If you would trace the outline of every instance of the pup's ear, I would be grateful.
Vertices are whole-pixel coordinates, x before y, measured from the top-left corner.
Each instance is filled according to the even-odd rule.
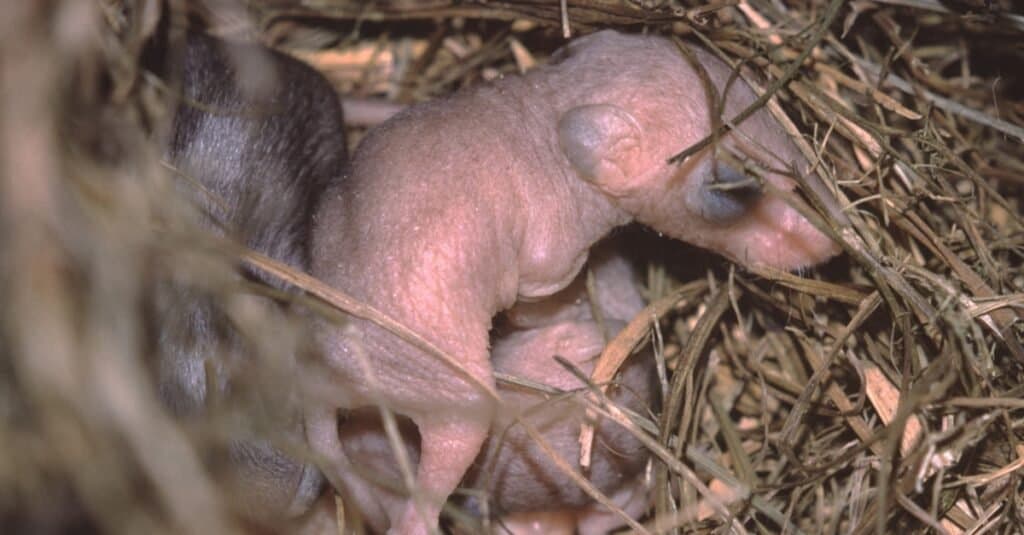
[[[620,196],[627,194],[642,162],[643,144],[643,133],[636,119],[627,111],[617,106],[608,104],[594,104],[572,108],[561,117],[558,124],[558,135],[560,146],[570,163],[579,174],[611,195]]]

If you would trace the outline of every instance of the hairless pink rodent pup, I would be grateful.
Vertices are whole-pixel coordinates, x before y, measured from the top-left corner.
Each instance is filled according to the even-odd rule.
[[[496,520],[501,533],[604,533],[625,523],[621,517],[604,509],[557,468],[551,458],[515,421],[516,415],[528,420],[555,453],[571,467],[579,464],[579,430],[585,415],[583,403],[513,385],[498,385],[504,405],[496,417],[489,440],[460,486],[472,492],[465,505]],[[593,252],[588,266],[594,277],[595,301],[590,303],[582,275],[568,287],[540,303],[521,303],[506,313],[506,326],[495,336],[492,361],[495,371],[580,397],[587,392],[585,383],[553,358],[560,356],[588,376],[606,343],[606,336],[613,336],[644,307],[633,269],[619,252],[605,244]],[[387,530],[391,518],[404,504],[400,471],[375,409],[351,414],[339,430],[341,444],[353,468],[347,481],[350,506],[361,512],[365,522],[379,532]],[[634,518],[647,509],[647,491],[642,477],[648,454],[639,439],[608,419],[598,419],[593,463],[585,475],[591,484]],[[657,396],[655,361],[649,354],[640,353],[629,358],[608,394],[615,405],[642,414],[648,412]],[[404,445],[415,468],[420,454],[413,430],[403,427]],[[592,307],[599,310],[603,321],[596,321],[591,312]]]
[[[415,484],[419,499],[409,500],[391,520],[392,532],[421,534],[436,529],[441,507],[463,477],[486,440],[498,403],[481,384],[493,391],[494,379],[488,348],[488,330],[495,314],[521,300],[541,299],[569,285],[584,264],[591,246],[615,227],[637,220],[663,234],[707,248],[745,265],[764,264],[787,270],[816,264],[838,253],[837,246],[768,188],[750,184],[734,158],[722,157],[737,152],[768,170],[762,177],[776,190],[792,190],[795,181],[776,170],[808,165],[778,124],[762,109],[709,147],[677,165],[667,159],[710,133],[711,117],[705,85],[693,64],[668,39],[603,31],[571,42],[549,64],[521,77],[510,77],[404,111],[369,134],[354,155],[349,174],[334,185],[314,217],[313,273],[406,325],[461,362],[459,370],[368,322],[353,319],[350,329],[326,328],[319,334],[336,389],[330,399],[312,400],[306,424],[311,446],[332,463],[324,472],[336,485],[344,485],[348,463],[336,435],[337,410],[382,404],[414,421],[422,438]],[[694,48],[695,57],[718,91],[724,91],[731,69],[708,53]],[[738,80],[729,86],[722,117],[732,118],[756,98],[750,88]]]

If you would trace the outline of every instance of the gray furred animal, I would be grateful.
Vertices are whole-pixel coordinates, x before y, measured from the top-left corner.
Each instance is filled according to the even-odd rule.
[[[310,268],[309,245],[313,207],[328,182],[342,174],[347,157],[342,113],[337,95],[320,73],[294,59],[258,45],[227,42],[196,33],[187,33],[184,49],[177,58],[181,91],[166,156],[181,174],[181,189],[196,202],[206,227],[216,233],[229,236],[250,248],[305,272]],[[161,284],[153,323],[158,335],[158,380],[162,399],[178,415],[187,419],[208,412],[208,392],[231,395],[235,371],[250,361],[251,351],[212,292],[172,279]],[[320,492],[323,477],[313,465],[297,462],[274,447],[267,437],[247,436],[233,439],[228,453],[243,508],[259,519],[304,511]],[[298,410],[285,429],[298,442],[304,442]],[[283,288],[281,283],[268,279],[267,283]],[[280,307],[270,306],[270,313],[281,312]],[[214,369],[216,378],[207,376]]]

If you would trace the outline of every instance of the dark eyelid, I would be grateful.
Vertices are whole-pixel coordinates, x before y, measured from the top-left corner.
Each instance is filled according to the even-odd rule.
[[[731,164],[719,159],[712,164],[699,187],[698,202],[700,216],[707,221],[717,224],[729,224],[738,220],[749,213],[752,204],[762,195],[762,185],[758,177],[750,175]]]
[[[735,168],[734,166],[718,160],[712,169],[712,176],[706,187],[710,190],[714,190],[724,192],[733,192],[742,191],[747,192],[760,191],[761,187],[761,182],[757,177]]]

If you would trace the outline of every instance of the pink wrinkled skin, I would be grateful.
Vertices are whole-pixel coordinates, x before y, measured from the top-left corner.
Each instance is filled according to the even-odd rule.
[[[533,390],[509,385],[498,386],[504,404],[492,426],[491,437],[460,487],[474,491],[469,505],[509,533],[603,533],[625,524],[622,518],[599,506],[553,463],[548,455],[513,420],[517,415],[527,419],[568,466],[579,466],[579,430],[585,415],[582,404],[569,400],[555,401]],[[496,371],[573,394],[577,399],[586,393],[585,384],[553,359],[557,354],[588,375],[605,345],[605,333],[592,315],[582,275],[572,285],[540,304],[517,305],[505,315],[512,330],[502,332],[495,341],[491,359]],[[370,409],[351,414],[340,429],[341,444],[354,469],[348,481],[349,497],[367,525],[382,533],[405,503],[400,471],[376,410]],[[647,509],[647,491],[642,478],[648,455],[639,440],[610,420],[596,419],[597,435],[588,480],[633,517]],[[596,291],[595,306],[599,308],[609,335],[613,335],[643,307],[633,271],[626,260],[604,246],[592,256],[589,268],[594,275]],[[641,414],[648,412],[656,396],[654,360],[650,354],[636,354],[627,361],[609,394],[615,404]],[[410,425],[403,426],[404,447],[416,467],[420,448]]]
[[[766,194],[747,198],[738,211],[707,202],[715,155],[734,148],[765,169],[802,171],[808,166],[781,128],[761,110],[710,147],[677,166],[666,160],[709,133],[711,122],[704,84],[674,43],[659,37],[623,35],[606,30],[571,42],[548,66],[406,110],[371,132],[355,153],[349,175],[338,181],[319,209],[314,222],[313,271],[319,278],[394,317],[461,361],[459,371],[366,322],[353,320],[349,328],[325,328],[319,337],[335,389],[329,398],[312,400],[306,421],[309,444],[330,462],[324,472],[335,485],[350,486],[350,466],[336,434],[337,411],[382,404],[414,422],[422,440],[415,482],[420,506],[410,499],[389,516],[392,532],[418,534],[436,529],[440,509],[476,458],[499,411],[499,404],[476,384],[495,385],[487,335],[494,315],[521,300],[539,300],[569,285],[584,264],[591,246],[615,227],[635,220],[671,237],[711,249],[742,264],[794,269],[822,262],[837,253],[837,246],[779,198]],[[748,86],[737,80],[728,91],[724,115],[728,119],[755,99]],[[693,50],[719,91],[729,76],[729,68],[705,52]],[[770,171],[763,176],[776,190],[792,190],[793,179]]]

